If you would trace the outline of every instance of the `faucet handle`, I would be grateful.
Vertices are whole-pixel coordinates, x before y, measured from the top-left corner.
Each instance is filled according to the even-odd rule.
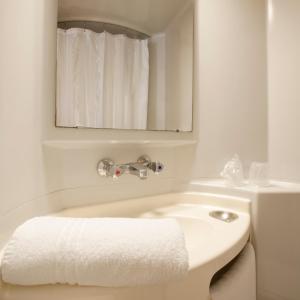
[[[148,166],[148,168],[152,170],[156,175],[158,175],[164,170],[164,166],[161,162],[157,161],[153,161],[155,162],[151,162]]]
[[[150,157],[146,155],[144,155],[140,156],[137,160],[137,163],[141,164],[145,166],[148,166],[151,162],[151,161]]]
[[[98,164],[97,169],[99,175],[102,176],[108,177],[113,175],[112,169],[116,166],[115,165],[114,161],[108,158],[104,158],[106,159],[102,159]]]
[[[112,171],[112,174],[113,180],[117,180],[124,172],[124,169],[118,166],[119,165],[114,165],[112,168],[111,173]]]
[[[98,172],[99,175],[105,177],[111,177],[115,180],[117,180],[125,171],[125,169],[120,165],[115,164],[113,160],[106,158],[107,159],[102,159],[98,164],[97,168]]]
[[[150,157],[146,155],[142,155],[144,156],[139,157],[137,161],[138,163],[142,164],[151,170],[157,175],[161,173],[163,171],[164,167],[164,166],[161,162],[157,161],[151,161]]]

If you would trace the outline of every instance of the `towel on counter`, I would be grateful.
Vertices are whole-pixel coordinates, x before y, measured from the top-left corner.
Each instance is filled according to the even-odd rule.
[[[123,287],[163,283],[184,277],[188,270],[188,256],[185,244],[183,231],[175,219],[139,219],[111,218],[73,218],[51,217],[38,217],[29,220],[17,228],[4,250],[1,269],[3,282],[19,285],[66,284],[76,284],[86,286]]]

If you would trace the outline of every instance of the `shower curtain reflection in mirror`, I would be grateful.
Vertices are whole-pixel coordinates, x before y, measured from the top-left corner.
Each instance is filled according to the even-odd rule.
[[[58,29],[57,34],[57,102],[56,125],[63,127],[115,128],[130,129],[146,129],[147,125],[148,90],[149,82],[149,59],[148,40],[133,39],[121,34],[111,34],[107,32],[98,33],[88,30],[76,28],[66,30]]]

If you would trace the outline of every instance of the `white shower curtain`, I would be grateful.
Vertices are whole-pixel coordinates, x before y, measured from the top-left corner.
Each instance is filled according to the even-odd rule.
[[[131,39],[123,35],[113,35],[106,32],[98,33],[88,30],[74,28],[67,30],[58,29],[57,40],[57,109],[56,122],[57,126],[73,127],[140,129],[146,129],[147,123],[148,90],[149,72],[149,63],[148,40]]]

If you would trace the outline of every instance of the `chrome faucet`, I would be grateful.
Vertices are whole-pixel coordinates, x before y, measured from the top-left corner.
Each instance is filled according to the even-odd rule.
[[[97,168],[99,176],[112,177],[115,179],[119,178],[123,174],[129,174],[134,175],[142,179],[148,179],[148,171],[151,170],[156,174],[158,174],[163,171],[164,165],[158,161],[152,162],[148,156],[144,155],[138,158],[137,162],[134,162],[122,164],[116,164],[110,159],[104,159],[99,162]]]
[[[141,179],[147,179],[148,175],[148,168],[145,166],[141,164],[137,163],[130,163],[126,166],[128,166],[127,170],[128,171],[124,173],[126,173],[137,176],[138,177]]]

